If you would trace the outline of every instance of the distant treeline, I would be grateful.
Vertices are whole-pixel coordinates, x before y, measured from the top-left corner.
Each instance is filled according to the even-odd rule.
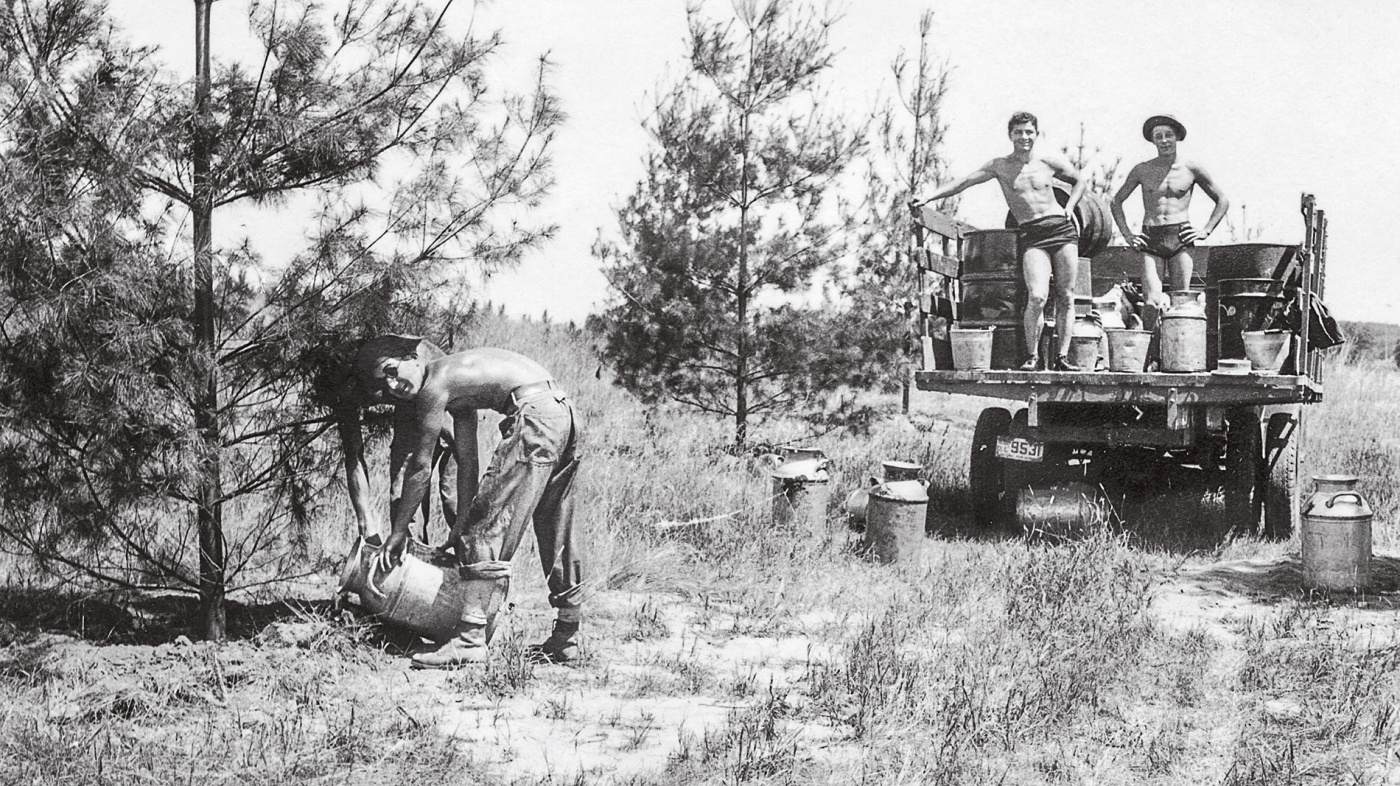
[[[1387,323],[1339,321],[1347,340],[1341,349],[1347,359],[1352,361],[1369,360],[1384,360],[1393,362],[1400,367],[1400,325]]]

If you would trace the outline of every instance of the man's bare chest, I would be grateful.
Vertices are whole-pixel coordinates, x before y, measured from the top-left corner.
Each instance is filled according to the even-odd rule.
[[[1011,165],[1005,166],[998,172],[1000,181],[1005,189],[1012,192],[1020,193],[1037,192],[1049,189],[1053,185],[1054,173],[1050,167],[1042,162],[1037,161],[1022,165]]]
[[[1181,198],[1190,194],[1195,182],[1194,174],[1186,167],[1179,165],[1168,167],[1154,167],[1147,170],[1143,179],[1144,190],[1152,195],[1161,198]]]

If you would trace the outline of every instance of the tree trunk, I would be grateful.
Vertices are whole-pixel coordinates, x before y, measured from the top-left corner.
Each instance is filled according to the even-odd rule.
[[[736,339],[735,392],[735,447],[742,450],[747,440],[747,425],[748,405],[747,401],[748,367],[750,348],[748,340],[748,308],[749,302],[748,261],[749,239],[747,232],[749,203],[749,107],[743,106],[740,115],[740,145],[739,254],[736,287],[737,292],[735,322],[737,329]],[[752,34],[749,39],[750,53],[749,63],[752,68],[754,43]]]
[[[195,392],[194,419],[201,442],[201,468],[196,495],[199,550],[199,589],[202,612],[202,635],[209,640],[223,640],[225,633],[225,582],[226,556],[221,517],[221,440],[219,423],[218,372],[216,353],[217,335],[213,281],[212,227],[213,191],[210,176],[212,118],[209,112],[210,72],[209,36],[211,0],[195,0],[196,50],[196,78],[192,132],[193,195],[192,212],[194,251],[194,298],[193,321],[195,366],[201,377]]]

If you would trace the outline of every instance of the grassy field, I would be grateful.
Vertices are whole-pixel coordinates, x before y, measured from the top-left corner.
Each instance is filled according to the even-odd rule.
[[[729,429],[678,410],[645,408],[610,384],[582,334],[568,326],[486,318],[472,343],[509,347],[541,359],[566,384],[584,417],[588,460],[579,513],[593,529],[587,655],[576,667],[534,666],[524,649],[546,633],[549,615],[533,549],[523,549],[506,622],[484,670],[424,674],[407,670],[404,639],[330,603],[333,575],[293,597],[260,598],[234,610],[232,641],[218,646],[175,638],[187,600],[53,592],[13,575],[0,605],[0,783],[382,783],[414,780],[504,784],[1050,784],[1400,784],[1399,561],[1395,561],[1400,470],[1400,374],[1392,368],[1337,362],[1328,369],[1326,402],[1309,408],[1302,457],[1305,473],[1356,473],[1375,511],[1376,587],[1363,598],[1312,596],[1300,590],[1296,542],[1278,544],[1227,534],[1209,500],[1182,500],[1058,543],[970,532],[965,487],[971,426],[981,400],[917,392],[908,418],[890,412],[869,435],[809,434],[798,421],[761,424],[755,438],[773,444],[807,440],[824,448],[835,467],[833,508],[886,458],[920,462],[931,478],[934,534],[917,560],[891,567],[863,560],[839,515],[815,531],[771,527],[769,465],[726,451]],[[324,541],[349,549],[349,515],[324,522]]]

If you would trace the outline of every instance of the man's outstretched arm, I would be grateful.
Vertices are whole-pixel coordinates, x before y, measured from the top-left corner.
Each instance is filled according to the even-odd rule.
[[[977,170],[963,177],[954,180],[937,189],[929,196],[922,200],[915,200],[919,204],[931,202],[953,196],[961,192],[970,186],[989,181],[995,178],[995,174],[991,161]]]

